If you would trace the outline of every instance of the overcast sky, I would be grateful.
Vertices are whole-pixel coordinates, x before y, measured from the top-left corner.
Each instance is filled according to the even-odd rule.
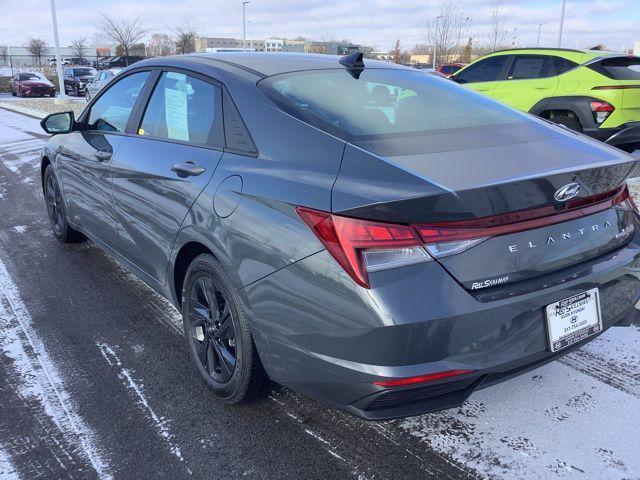
[[[265,39],[271,36],[294,37],[300,35],[316,39],[347,38],[354,42],[376,46],[379,50],[388,50],[398,38],[406,49],[424,40],[424,25],[427,18],[437,16],[442,0],[253,0],[247,7],[249,37]],[[101,12],[116,17],[141,17],[150,34],[156,32],[168,32],[171,26],[189,21],[202,36],[242,36],[242,2],[238,0],[100,0],[88,2],[79,0],[57,0],[58,18],[61,40],[64,45],[79,37],[93,38],[99,24]],[[612,50],[632,47],[634,41],[640,40],[640,0],[568,0],[563,40],[563,47],[587,47],[603,42]],[[541,43],[548,46],[556,46],[561,0],[503,0],[503,10],[510,32],[515,28],[519,45],[535,46],[539,22],[543,23]],[[23,45],[28,36],[42,37],[52,44],[53,40],[48,0],[0,0],[0,44]],[[492,0],[458,0],[459,9],[471,19],[470,32],[476,45],[485,42]]]

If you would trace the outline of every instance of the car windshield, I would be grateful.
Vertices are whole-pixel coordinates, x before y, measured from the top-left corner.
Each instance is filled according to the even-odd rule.
[[[298,72],[276,75],[262,80],[259,85],[269,98],[287,112],[330,133],[353,140],[369,137],[427,133],[450,129],[460,130],[471,127],[480,127],[526,122],[523,115],[494,101],[463,88],[450,81],[425,75],[421,72],[396,69],[375,69],[365,68],[357,79],[345,69],[322,70]]]
[[[36,75],[37,74],[29,73],[20,73],[18,79],[21,81],[34,80],[38,80],[41,78]]]
[[[96,71],[94,69],[90,68],[74,68],[74,76],[91,76],[95,75]]]

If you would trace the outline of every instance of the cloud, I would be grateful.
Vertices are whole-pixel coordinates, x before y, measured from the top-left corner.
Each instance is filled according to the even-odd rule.
[[[388,50],[399,38],[404,49],[424,40],[423,32],[426,19],[437,16],[442,0],[371,0],[367,1],[333,0],[254,0],[247,6],[248,30],[249,37],[265,39],[272,36],[349,39],[357,43],[373,45]],[[121,0],[104,0],[88,3],[71,0],[57,0],[60,39],[64,45],[81,36],[92,38],[100,23],[100,12],[114,16],[141,17],[149,33],[166,32],[174,25],[190,22],[201,35],[241,37],[242,33],[242,2],[238,0],[138,0],[134,2]],[[577,42],[581,48],[602,42],[614,49],[632,45],[634,40],[640,40],[637,23],[640,18],[640,3],[636,0],[568,0],[564,32],[564,46],[574,47]],[[539,23],[544,23],[541,37],[543,45],[556,46],[560,0],[503,0],[503,10],[510,33],[515,29],[518,45],[531,46],[535,44]],[[0,0],[0,6],[6,2],[6,8],[0,8],[0,44],[22,45],[28,36],[40,36],[52,43],[52,29],[48,3],[41,0],[20,0],[20,8],[9,8],[10,0]],[[468,0],[457,3],[459,9],[471,18],[470,32],[476,45],[484,41],[489,25],[489,17],[493,2],[489,0]]]

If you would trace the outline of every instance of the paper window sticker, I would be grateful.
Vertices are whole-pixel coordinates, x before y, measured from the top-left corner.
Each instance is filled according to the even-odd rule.
[[[164,92],[165,96],[165,117],[167,128],[167,134],[170,139],[185,141],[189,141],[188,117],[187,110],[187,93],[184,91],[165,88]]]

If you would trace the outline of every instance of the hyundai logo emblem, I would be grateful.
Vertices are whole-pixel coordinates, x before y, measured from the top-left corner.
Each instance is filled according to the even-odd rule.
[[[554,195],[554,199],[559,202],[565,202],[575,197],[579,194],[581,186],[577,183],[573,182],[562,187],[556,191]]]

